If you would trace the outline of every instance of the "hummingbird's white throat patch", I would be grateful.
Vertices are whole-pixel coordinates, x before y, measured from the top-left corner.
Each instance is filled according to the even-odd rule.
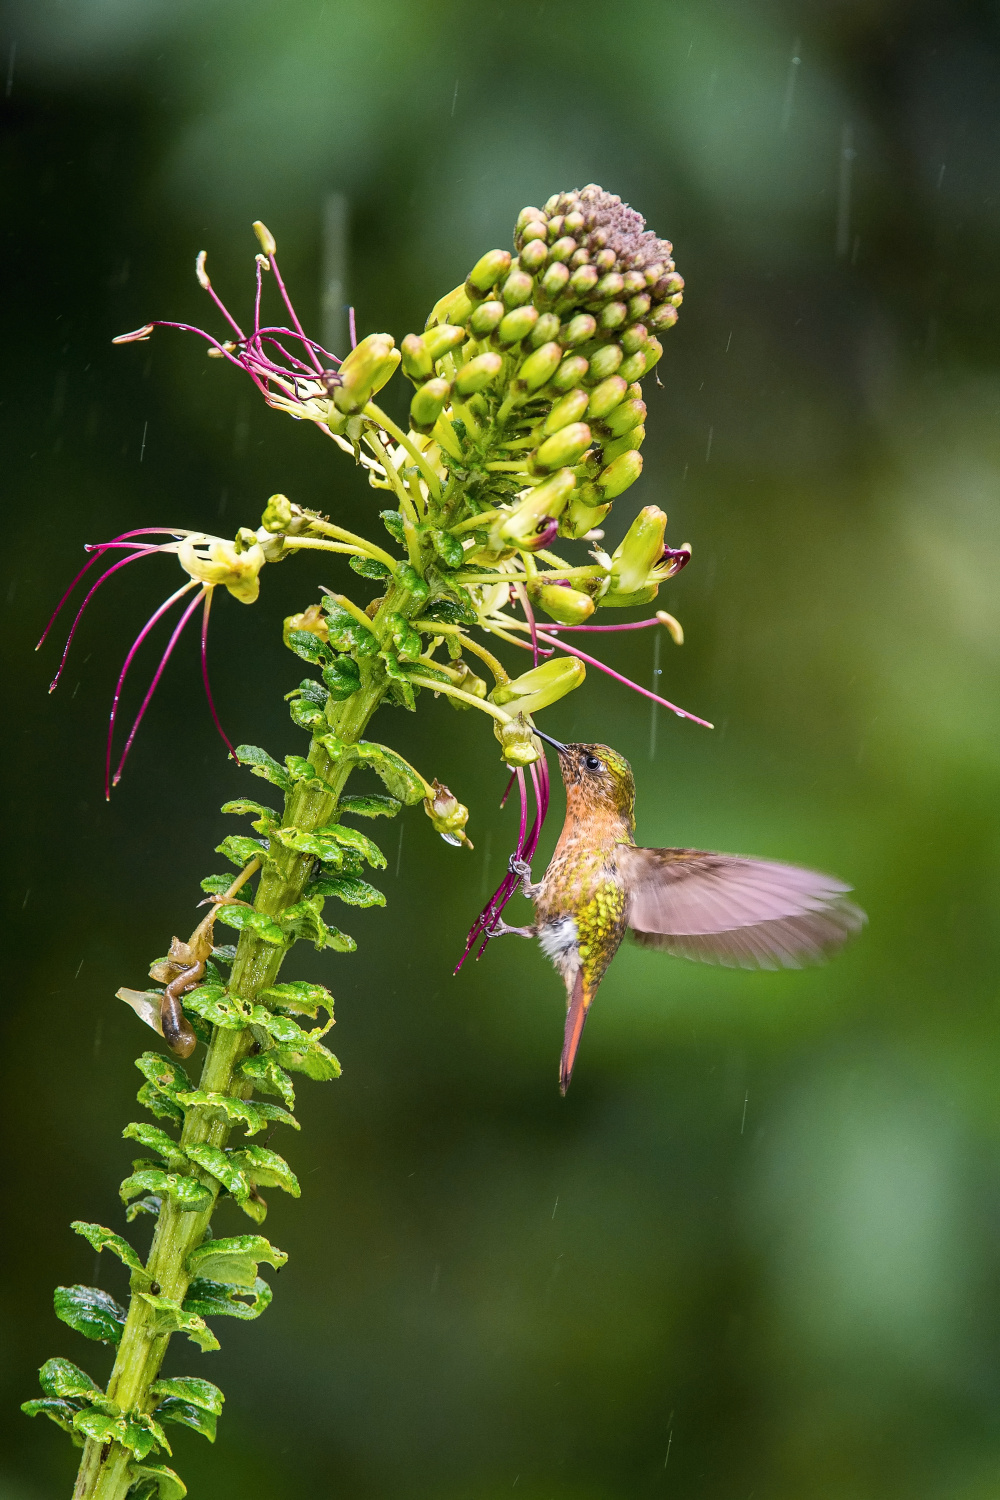
[[[537,935],[542,950],[563,976],[574,974],[580,968],[580,960],[578,948],[578,930],[575,918],[567,915],[539,927]]]

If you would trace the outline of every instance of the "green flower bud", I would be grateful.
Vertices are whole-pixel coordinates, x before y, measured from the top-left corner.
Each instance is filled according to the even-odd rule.
[[[577,233],[585,228],[586,222],[583,214],[578,209],[574,209],[566,215],[565,222],[565,227],[568,232]]]
[[[602,309],[599,318],[600,327],[605,330],[612,330],[622,326],[626,322],[628,315],[628,310],[625,304],[619,301],[611,301]]]
[[[662,356],[663,350],[662,344],[657,338],[651,337],[648,341],[643,351],[645,355],[645,373],[647,373],[652,369]]]
[[[408,334],[403,340],[401,346],[402,366],[404,374],[414,382],[421,382],[429,378],[433,373],[433,360],[422,337],[415,334]]]
[[[545,214],[537,208],[532,206],[527,206],[521,210],[518,216],[515,227],[515,233],[520,235],[530,222],[537,221],[545,221]]]
[[[478,301],[508,272],[512,258],[508,251],[496,249],[485,253],[476,263],[470,272],[465,283],[465,291],[470,300]]]
[[[375,393],[385,385],[400,361],[400,352],[395,348],[393,338],[387,334],[371,334],[361,341],[344,360],[338,371],[340,383],[333,388],[333,399],[338,409],[348,414],[360,412]]]
[[[597,328],[596,320],[589,314],[580,313],[575,316],[562,328],[559,340],[564,348],[571,348],[586,342],[594,336]]]
[[[685,285],[683,277],[675,271],[670,271],[656,282],[650,291],[654,301],[659,302],[665,301],[669,298],[678,297],[683,291]]]
[[[450,323],[455,324],[464,324],[471,314],[474,304],[466,292],[464,286],[458,286],[435,303],[424,328],[428,329],[438,324]]]
[[[573,497],[560,519],[559,534],[564,537],[576,539],[584,537],[591,531],[599,527],[611,509],[610,503],[594,505],[587,503],[584,495],[580,494]]]
[[[587,410],[587,416],[596,420],[604,419],[624,400],[628,387],[627,383],[620,375],[611,375],[602,381],[591,391]]]
[[[560,320],[557,314],[551,313],[545,313],[540,316],[531,333],[530,342],[533,348],[538,348],[541,344],[550,342],[556,339],[560,329]]]
[[[591,264],[591,253],[585,248],[579,248],[570,258],[569,264],[572,271],[581,267],[586,266]]]
[[[523,245],[541,240],[543,243],[547,237],[547,223],[543,216],[539,215],[539,217],[525,224],[519,235],[520,240]]]
[[[609,464],[625,452],[640,449],[645,436],[645,428],[641,425],[637,425],[621,436],[603,446],[603,456],[605,464]]]
[[[599,273],[595,267],[585,264],[578,267],[569,278],[569,290],[576,295],[582,297],[590,294],[596,286],[599,280]]]
[[[539,316],[537,309],[530,304],[518,308],[506,314],[497,328],[497,338],[501,344],[507,345],[519,342],[531,332]]]
[[[620,347],[615,343],[605,345],[598,349],[590,359],[588,379],[590,383],[595,384],[616,373],[623,362],[623,356]]]
[[[541,607],[554,620],[562,624],[581,624],[595,612],[594,600],[587,594],[559,583],[537,583],[528,585],[528,593],[533,603]]]
[[[430,433],[450,396],[451,390],[450,383],[442,378],[432,378],[416,391],[410,405],[410,421],[414,430],[421,433]]]
[[[521,365],[515,385],[519,391],[532,392],[538,389],[550,379],[559,368],[563,352],[558,343],[550,342],[541,346],[528,355]]]
[[[436,361],[467,340],[468,336],[466,328],[454,324],[442,323],[426,331],[423,336],[423,341],[432,361]]]
[[[537,740],[522,714],[504,724],[494,720],[494,732],[501,745],[501,751],[504,761],[512,767],[523,767],[538,761],[543,753]]]
[[[622,362],[619,368],[623,378],[630,383],[641,378],[647,372],[647,358],[648,344],[645,349],[640,349]]]
[[[556,473],[529,493],[498,527],[497,535],[501,541],[528,550],[547,545],[553,534],[553,524],[563,512],[576,486],[575,476],[567,468]]]
[[[449,788],[435,779],[433,783],[433,796],[429,796],[424,799],[424,808],[435,829],[445,841],[456,846],[466,844],[471,850],[472,846],[464,831],[469,815],[468,809],[459,802]]]
[[[585,422],[575,422],[567,425],[545,440],[532,454],[529,465],[534,471],[544,473],[575,464],[590,446],[592,440],[590,427]]]
[[[511,271],[504,283],[501,292],[505,305],[509,308],[519,307],[531,300],[534,289],[534,282],[532,277],[526,272],[518,268]]]
[[[642,471],[643,463],[641,454],[634,450],[622,454],[604,469],[597,480],[597,487],[606,500],[612,500],[622,493],[638,479]]]
[[[603,427],[612,438],[620,437],[633,428],[643,423],[646,415],[646,404],[638,399],[624,400],[612,410],[603,421]]]
[[[611,271],[600,278],[595,286],[593,294],[595,298],[605,299],[618,298],[624,290],[625,284],[623,276],[619,272]]]
[[[567,262],[578,249],[577,241],[570,236],[563,236],[555,241],[549,252],[550,260],[559,263]]]
[[[454,383],[455,388],[461,396],[466,397],[484,389],[493,382],[502,369],[503,361],[501,356],[493,352],[487,352],[472,359],[457,372]]]
[[[498,300],[489,300],[482,303],[474,310],[469,321],[472,332],[479,337],[487,336],[497,328],[505,313],[505,306]]]
[[[563,359],[552,378],[552,385],[558,392],[567,392],[579,386],[589,372],[589,361],[581,355],[571,355]]]
[[[557,701],[582,684],[586,675],[585,663],[574,657],[553,657],[515,679],[494,689],[490,696],[491,701],[499,707],[515,705],[518,712],[527,716],[535,713]]]
[[[543,435],[548,437],[570,424],[579,421],[587,411],[590,399],[585,391],[576,389],[564,396],[554,404],[542,428]]]
[[[628,302],[628,317],[633,320],[641,320],[649,311],[652,302],[649,294],[644,292],[634,296]]]
[[[291,522],[293,513],[291,503],[285,495],[279,493],[271,496],[268,500],[263,514],[261,523],[264,529],[270,533],[277,534],[287,529]]]
[[[630,355],[645,347],[649,337],[648,331],[645,325],[641,323],[635,323],[624,331],[620,337],[619,342],[625,355]]]
[[[541,279],[541,287],[547,297],[553,300],[561,294],[570,278],[570,274],[566,266],[558,263],[549,265]]]
[[[645,292],[646,284],[646,276],[642,271],[630,270],[623,275],[624,290],[627,295],[632,296]]]
[[[254,221],[252,226],[255,234],[258,239],[264,254],[270,258],[276,254],[276,242],[267,227],[260,221]]]
[[[679,315],[676,307],[668,304],[664,304],[656,308],[647,319],[647,326],[654,332],[659,333],[675,325]]]
[[[536,237],[524,245],[519,254],[520,266],[531,274],[537,274],[547,263],[549,256],[544,237]]]

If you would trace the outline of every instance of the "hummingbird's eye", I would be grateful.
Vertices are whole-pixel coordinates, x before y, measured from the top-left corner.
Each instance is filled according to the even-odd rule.
[[[600,770],[602,764],[599,758],[592,754],[585,757],[585,765],[589,770],[594,771]]]

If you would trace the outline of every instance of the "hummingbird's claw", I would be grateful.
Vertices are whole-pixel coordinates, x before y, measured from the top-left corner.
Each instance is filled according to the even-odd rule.
[[[519,876],[525,887],[529,887],[532,883],[531,878],[531,866],[527,861],[520,859],[515,855],[511,855],[509,862],[509,868],[511,872]]]
[[[499,916],[486,932],[487,938],[493,938],[505,935],[515,935],[527,938],[533,938],[537,935],[534,927],[517,927],[506,924]]]

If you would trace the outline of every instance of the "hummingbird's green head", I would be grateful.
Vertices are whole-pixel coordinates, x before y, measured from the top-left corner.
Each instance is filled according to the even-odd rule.
[[[624,757],[607,745],[574,743],[563,746],[559,753],[559,764],[567,795],[567,810],[569,815],[589,821],[611,819],[626,823],[630,837],[634,827],[635,785],[630,765]]]

